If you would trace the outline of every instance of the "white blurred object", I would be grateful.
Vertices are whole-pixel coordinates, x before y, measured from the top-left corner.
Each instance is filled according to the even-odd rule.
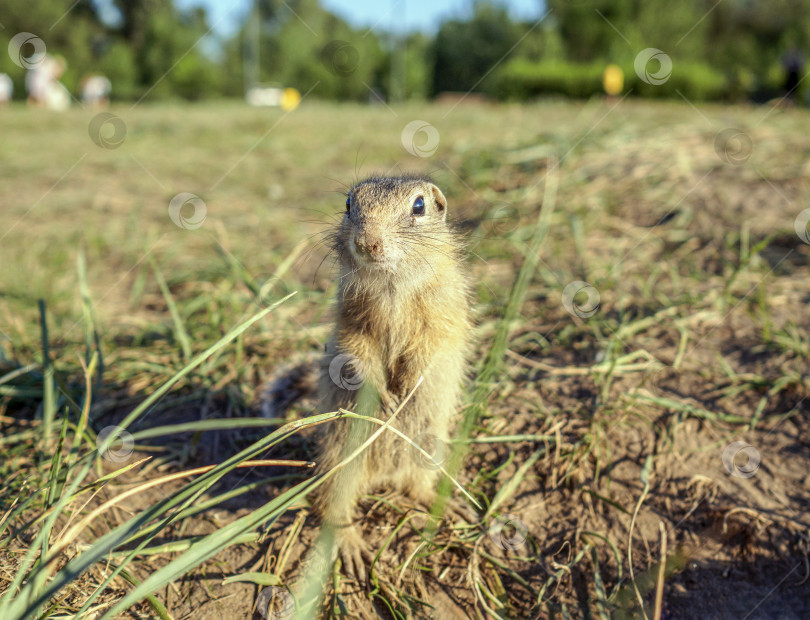
[[[25,81],[29,104],[39,106],[58,111],[62,111],[70,107],[70,94],[59,79],[66,69],[66,61],[61,57],[46,55],[42,62],[33,67],[27,72]]]
[[[81,89],[82,102],[92,107],[97,107],[106,106],[109,102],[109,95],[111,91],[111,83],[109,79],[102,75],[92,74],[87,76],[82,80]]]
[[[0,73],[0,105],[6,104],[12,99],[14,85],[10,76],[4,73]]]
[[[280,107],[285,111],[290,111],[296,108],[300,103],[302,98],[300,93],[297,89],[289,87],[285,88],[277,87],[271,87],[255,86],[248,89],[246,93],[246,100],[249,105],[261,107]]]
[[[41,103],[45,100],[50,82],[52,81],[52,71],[49,64],[47,56],[43,62],[31,68],[27,73],[25,79],[25,85],[30,100],[35,103]]]
[[[276,107],[280,106],[283,93],[283,89],[275,87],[262,87],[256,86],[247,90],[246,96],[246,100],[249,105],[259,107]]]
[[[59,81],[53,81],[49,86],[46,95],[45,102],[45,107],[50,110],[57,111],[65,111],[71,106],[71,97],[69,92],[65,86]]]

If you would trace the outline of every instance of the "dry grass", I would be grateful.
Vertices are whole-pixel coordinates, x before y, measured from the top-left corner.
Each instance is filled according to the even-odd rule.
[[[25,553],[53,555],[53,574],[65,583],[31,618],[74,614],[118,566],[121,570],[86,611],[133,617],[249,618],[258,593],[286,586],[311,568],[299,562],[316,531],[298,491],[314,481],[299,467],[238,467],[252,458],[311,460],[307,431],[274,435],[252,423],[262,383],[275,367],[321,347],[328,333],[332,270],[318,237],[342,210],[342,186],[367,173],[412,168],[431,172],[448,197],[452,216],[469,236],[480,346],[466,413],[471,435],[460,481],[485,509],[475,524],[446,520],[434,531],[418,507],[397,496],[370,497],[364,504],[366,536],[380,552],[368,585],[332,575],[326,613],[407,617],[654,617],[657,589],[664,617],[763,617],[808,613],[808,438],[810,331],[810,248],[793,229],[809,189],[804,111],[621,101],[617,103],[379,108],[309,104],[289,115],[231,105],[113,109],[126,123],[127,139],[118,150],[99,149],[86,133],[92,113],[77,110],[62,116],[15,108],[4,110],[0,226],[0,426],[0,592],[10,601]],[[403,149],[399,133],[414,118],[432,122],[440,134],[439,150],[429,159],[414,158]],[[168,202],[179,192],[197,193],[207,205],[207,218],[198,230],[182,230],[169,219]],[[93,451],[97,431],[123,422],[136,438],[135,453],[103,459]],[[730,476],[722,456],[733,441],[751,443],[761,461],[751,477]],[[123,538],[75,577],[64,569],[102,543],[106,534],[129,522]],[[295,290],[295,295],[194,366],[194,360],[233,328]],[[716,150],[716,136],[726,127],[737,127],[752,141],[749,151]],[[586,300],[563,293],[575,281],[588,282],[600,297],[591,317]],[[198,466],[225,463],[193,489],[175,475]],[[44,537],[38,516],[65,499]],[[129,558],[135,531],[153,537]],[[122,497],[72,534],[91,510]],[[65,494],[86,465],[81,495]],[[178,497],[164,518],[147,512]],[[121,497],[138,483],[161,479],[155,486]],[[510,514],[518,531],[498,527]]]

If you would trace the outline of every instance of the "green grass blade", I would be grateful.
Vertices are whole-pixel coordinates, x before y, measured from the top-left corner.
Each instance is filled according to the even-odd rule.
[[[244,428],[278,427],[284,425],[287,421],[281,418],[235,418],[233,419],[213,419],[155,427],[138,431],[131,435],[136,441],[186,432],[201,432],[215,430],[230,430]]]
[[[161,620],[174,620],[162,602],[153,595],[150,594],[145,597],[145,599]],[[131,584],[137,587],[142,583],[133,575],[128,571],[121,569],[120,573],[123,578]]]
[[[0,378],[0,385],[11,381],[19,377],[35,370],[39,367],[40,364],[32,363],[27,365],[26,365],[9,372],[1,377]]]
[[[53,425],[56,409],[54,390],[54,369],[51,361],[48,330],[45,300],[39,299],[38,303],[40,323],[42,350],[43,384],[43,401],[42,405],[43,431],[43,447],[47,447],[47,444],[51,441],[53,429]]]
[[[91,351],[94,351],[98,357],[98,371],[96,384],[97,390],[100,386],[104,371],[104,363],[96,317],[87,278],[86,261],[84,252],[80,251],[77,257],[77,272],[79,289],[83,310],[83,316],[86,322],[85,339],[87,348],[85,360],[89,365],[92,356]]]
[[[167,305],[173,322],[175,335],[181,346],[184,360],[188,360],[192,357],[191,340],[186,330],[181,316],[173,297],[165,280],[154,258],[150,255],[149,259],[157,281]]]
[[[534,465],[541,455],[546,452],[546,448],[542,447],[535,451],[518,469],[514,476],[510,477],[506,484],[499,489],[492,501],[483,519],[485,521],[495,513],[501,504],[514,494],[528,472]]]

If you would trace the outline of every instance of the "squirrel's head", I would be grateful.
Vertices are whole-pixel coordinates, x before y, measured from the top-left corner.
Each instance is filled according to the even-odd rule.
[[[448,258],[455,255],[456,244],[446,222],[447,202],[441,190],[427,178],[414,176],[396,177],[373,177],[360,182],[352,187],[346,199],[346,211],[340,226],[338,250],[342,262],[355,270],[376,272],[399,273],[406,269],[411,275],[410,266],[425,268],[434,267],[437,257]]]

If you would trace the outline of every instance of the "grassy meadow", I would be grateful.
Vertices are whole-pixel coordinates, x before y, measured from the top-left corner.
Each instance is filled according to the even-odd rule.
[[[364,534],[377,555],[366,584],[326,567],[322,616],[374,618],[800,618],[810,613],[810,430],[810,144],[807,111],[801,109],[596,100],[507,106],[473,102],[400,106],[305,103],[291,113],[230,103],[113,105],[108,118],[77,108],[60,115],[13,105],[0,112],[0,618],[291,618],[293,585],[314,571],[306,559],[318,530],[304,497],[314,486],[312,428],[343,414],[296,407],[284,421],[260,416],[264,382],[285,366],[320,351],[329,334],[335,271],[323,236],[343,215],[346,187],[366,175],[404,171],[429,172],[448,198],[449,216],[466,236],[476,318],[476,347],[456,445],[467,453],[455,478],[482,507],[471,524],[449,517],[435,527],[409,499],[381,491],[362,502]],[[409,141],[402,132],[415,119],[434,126],[439,144]]]

